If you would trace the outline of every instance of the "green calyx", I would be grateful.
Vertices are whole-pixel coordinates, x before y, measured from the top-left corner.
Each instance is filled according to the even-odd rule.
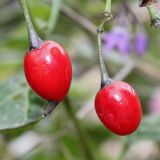
[[[159,27],[160,25],[160,12],[154,5],[150,5],[148,6],[147,7],[147,8],[149,12],[151,20],[151,25],[155,27]]]

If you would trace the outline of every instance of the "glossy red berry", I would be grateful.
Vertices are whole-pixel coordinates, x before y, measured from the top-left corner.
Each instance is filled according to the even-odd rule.
[[[24,60],[24,69],[26,77],[27,80],[32,89],[40,96],[49,101],[59,101],[63,100],[67,93],[70,87],[72,76],[72,68],[70,60],[66,52],[60,45],[53,41],[43,41],[38,49],[32,49],[27,53],[26,54]]]
[[[96,96],[95,103],[95,108],[99,118],[108,129],[114,133],[120,135],[127,135],[135,131],[138,127],[140,123],[142,115],[142,111],[140,102],[138,97],[134,89],[128,84],[124,82],[120,81],[115,81],[117,82],[113,82],[111,85],[105,86],[100,90]]]

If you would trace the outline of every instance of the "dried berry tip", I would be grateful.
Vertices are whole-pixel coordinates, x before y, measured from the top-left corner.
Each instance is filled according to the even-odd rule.
[[[150,5],[158,2],[156,1],[158,0],[140,0],[140,2],[139,6],[142,7],[146,7],[144,6]]]
[[[43,118],[47,116],[52,113],[52,112],[56,107],[56,106],[60,103],[56,101],[53,101],[49,102],[49,103],[45,111],[42,116]]]

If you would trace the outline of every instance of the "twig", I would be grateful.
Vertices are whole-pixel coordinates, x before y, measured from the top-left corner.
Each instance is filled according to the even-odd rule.
[[[133,69],[134,69],[135,65],[134,61],[129,60],[119,72],[114,76],[114,80],[121,80],[125,79],[125,76],[126,78]]]
[[[69,7],[63,4],[61,6],[61,11],[69,17],[73,19],[73,20],[79,24],[88,31],[94,35],[96,35],[96,33],[97,27],[89,20],[83,16],[79,14]]]
[[[125,156],[128,150],[129,146],[129,144],[127,140],[126,140],[122,149],[119,156],[118,156],[116,160],[125,160]]]
[[[52,4],[49,18],[47,28],[47,33],[50,34],[54,29],[56,25],[57,20],[59,15],[59,10],[61,5],[61,1],[63,0],[52,0]]]
[[[148,77],[153,81],[158,82],[156,83],[160,84],[160,70],[147,62],[143,61],[137,61],[139,60],[135,61],[135,69],[140,73]]]
[[[84,135],[84,131],[82,129],[80,125],[80,123],[77,118],[73,110],[73,106],[72,108],[69,97],[66,97],[64,101],[65,107],[69,117],[70,117],[73,123],[75,128],[80,141],[80,143],[82,147],[83,153],[84,151],[84,155],[86,159],[87,160],[94,160],[94,158],[91,151],[88,143],[86,137],[86,135]]]

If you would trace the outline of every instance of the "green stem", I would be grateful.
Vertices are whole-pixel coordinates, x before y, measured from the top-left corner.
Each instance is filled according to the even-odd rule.
[[[147,8],[150,15],[151,21],[151,26],[152,24],[155,28],[156,27],[160,26],[160,11],[153,5],[148,5]]]
[[[99,26],[97,30],[97,35],[98,45],[99,61],[100,65],[101,79],[101,88],[102,88],[106,85],[110,85],[111,83],[111,79],[110,79],[107,71],[106,68],[103,57],[102,56],[102,34],[104,30],[104,26],[107,21],[111,20],[112,17],[111,12],[111,0],[107,0],[106,2],[106,6],[105,11],[103,14],[104,14],[104,17]]]
[[[27,6],[26,0],[19,0],[20,3],[22,7],[26,21],[27,25],[28,33],[29,37],[30,49],[34,48],[35,49],[39,48],[41,43],[41,40],[37,34],[34,28],[32,23],[31,18],[28,7]]]
[[[103,32],[103,27],[105,23],[108,19],[106,16],[102,21],[99,27],[98,26],[97,34],[98,46],[99,60],[100,66],[101,80],[101,88],[103,88],[106,84],[107,82],[110,83],[109,80],[109,76],[107,71],[106,68],[103,57],[102,56],[102,41],[101,37]]]
[[[111,0],[106,0],[106,3],[105,12],[111,13]]]
[[[121,151],[119,156],[118,156],[117,160],[125,160],[125,157],[128,150],[129,144],[128,142],[125,142],[123,147]]]
[[[59,13],[60,9],[60,5],[62,0],[52,0],[52,3],[50,15],[48,23],[48,29],[47,33],[51,33],[52,31],[52,29],[53,31],[56,25],[56,23]]]
[[[82,149],[84,153],[85,159],[88,160],[94,160],[94,158],[91,151],[85,135],[80,125],[80,123],[76,116],[75,115],[74,110],[73,112],[73,107],[71,105],[69,97],[66,97],[64,101],[65,106],[66,110],[66,111],[68,115],[71,119],[73,123],[80,141]]]

